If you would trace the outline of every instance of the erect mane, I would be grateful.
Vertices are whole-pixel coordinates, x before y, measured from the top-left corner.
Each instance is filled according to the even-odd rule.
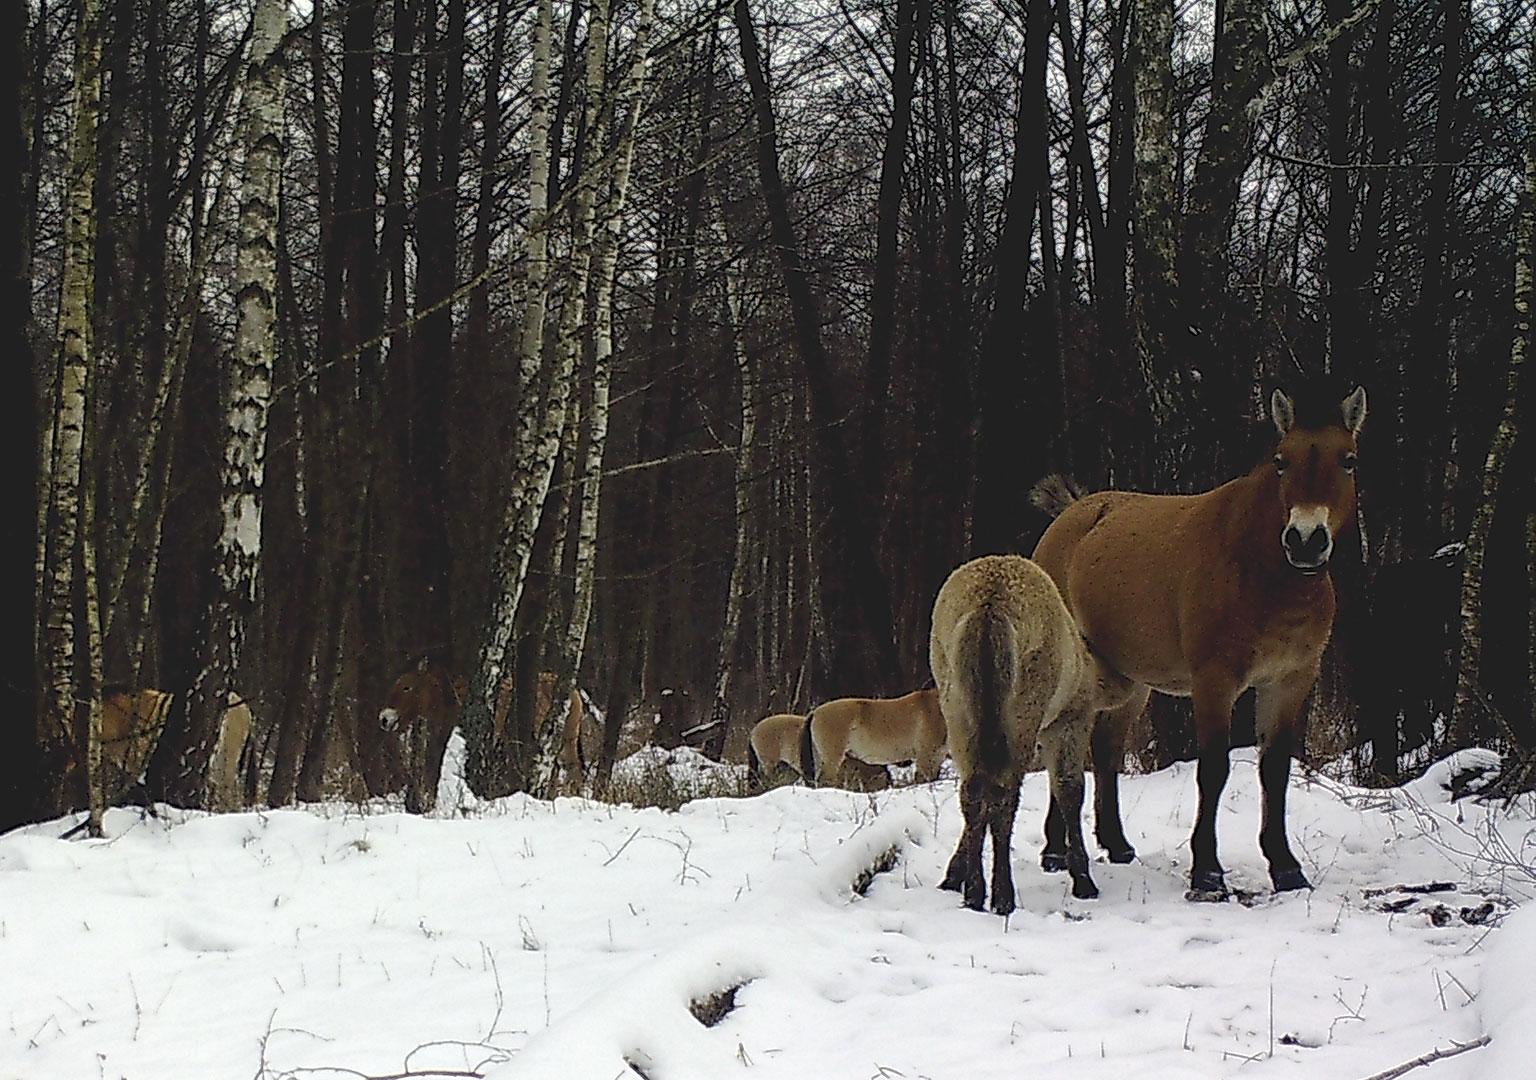
[[[1332,375],[1300,376],[1281,386],[1292,401],[1297,428],[1304,430],[1324,430],[1331,427],[1344,427],[1343,402],[1353,389],[1353,385]]]

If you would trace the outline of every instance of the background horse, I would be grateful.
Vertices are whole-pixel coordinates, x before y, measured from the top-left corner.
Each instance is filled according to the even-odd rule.
[[[1192,838],[1191,899],[1225,899],[1228,894],[1217,852],[1216,811],[1229,771],[1228,755],[1233,704],[1244,689],[1256,688],[1256,726],[1264,804],[1260,841],[1276,891],[1311,887],[1287,842],[1284,814],[1291,755],[1305,740],[1304,702],[1316,679],[1336,608],[1327,568],[1336,540],[1355,523],[1357,438],[1367,411],[1363,387],[1342,399],[1312,389],[1293,400],[1278,388],[1271,397],[1271,417],[1279,437],[1271,460],[1212,491],[1190,497],[1110,491],[1085,496],[1068,505],[1042,536],[1033,557],[1052,576],[1095,654],[1140,687],[1128,702],[1101,715],[1092,737],[1097,837],[1115,863],[1135,857],[1119,819],[1117,784],[1127,728],[1143,710],[1150,689],[1193,698],[1198,746],[1199,809]],[[1061,834],[1062,819],[1054,804],[1047,820],[1047,857]]]
[[[801,773],[809,780],[843,784],[845,765],[851,761],[883,766],[915,762],[918,781],[927,782],[936,778],[946,752],[947,732],[936,689],[923,689],[892,699],[846,698],[833,700],[817,707],[809,716]]]
[[[379,717],[382,726],[404,742],[404,768],[406,783],[406,808],[413,813],[427,812],[435,806],[438,782],[447,745],[458,716],[459,708],[454,685],[443,669],[435,664],[425,661],[417,668],[401,674],[392,685]]]

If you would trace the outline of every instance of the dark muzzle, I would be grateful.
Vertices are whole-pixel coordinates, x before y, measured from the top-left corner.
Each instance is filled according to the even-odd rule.
[[[1283,533],[1282,540],[1287,559],[1293,567],[1306,573],[1317,573],[1326,566],[1331,546],[1331,538],[1327,526],[1317,526],[1305,535],[1294,526],[1288,526]]]

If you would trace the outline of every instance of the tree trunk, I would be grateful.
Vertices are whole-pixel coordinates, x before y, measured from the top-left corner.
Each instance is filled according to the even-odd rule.
[[[538,163],[532,176],[530,235],[529,270],[529,295],[521,360],[523,377],[517,436],[517,470],[501,521],[500,538],[492,572],[492,608],[482,634],[479,656],[463,719],[470,750],[468,782],[478,790],[496,779],[490,747],[492,710],[511,644],[537,526],[547,497],[565,421],[592,256],[596,188],[601,172],[594,164],[584,168],[575,190],[575,232],[557,345],[547,380],[548,396],[542,401],[533,393],[542,347],[542,325],[545,300],[542,276],[548,268],[534,264],[547,258],[547,164]],[[602,146],[600,113],[609,19],[609,0],[593,0],[588,36],[585,79],[590,146]],[[513,783],[524,788],[533,780],[534,746],[514,745]],[[547,20],[542,0],[534,55],[547,54]],[[536,93],[535,115],[546,111],[537,104],[541,94]],[[539,90],[547,103],[547,80]],[[532,131],[537,154],[539,130]]]
[[[886,400],[890,391],[890,371],[896,323],[897,263],[905,162],[915,80],[912,52],[916,23],[917,0],[898,0],[895,7],[894,50],[891,82],[892,112],[883,147],[876,210],[876,249],[870,310],[870,333],[865,385],[862,464],[863,481],[877,515],[876,530],[883,515],[883,495],[889,463],[884,449]]]
[[[38,536],[32,511],[38,486],[39,464],[36,361],[31,340],[31,283],[27,235],[30,225],[24,200],[30,172],[36,167],[29,152],[25,128],[23,79],[28,5],[11,4],[0,15],[0,160],[11,164],[0,164],[0,206],[5,207],[0,243],[0,289],[5,310],[12,312],[4,332],[6,361],[3,393],[9,403],[4,454],[9,463],[11,518],[6,544],[10,578],[10,645],[0,677],[0,773],[0,834],[42,812],[36,796],[41,769],[36,754],[37,680],[37,616],[35,564]]]
[[[754,470],[756,466],[757,384],[754,362],[748,351],[742,317],[737,269],[728,262],[723,271],[724,313],[739,382],[740,433],[736,454],[734,474],[735,512],[735,542],[724,617],[717,656],[713,703],[709,720],[720,727],[722,736],[728,723],[731,684],[736,661],[737,646],[747,575],[753,551],[752,537],[760,525],[753,512]],[[715,233],[722,251],[729,251],[729,244],[723,212],[717,205],[715,209]]]
[[[1193,389],[1183,364],[1182,341],[1174,341],[1174,329],[1178,324],[1178,281],[1175,262],[1177,164],[1172,139],[1173,107],[1172,51],[1174,20],[1172,0],[1135,0],[1131,51],[1135,75],[1134,281],[1133,316],[1138,363],[1152,425],[1157,485],[1164,489],[1190,490],[1197,478],[1184,475],[1192,447]]]
[[[844,442],[838,422],[846,413],[822,339],[820,317],[807,270],[798,245],[779,164],[773,106],[751,19],[748,0],[735,0],[733,12],[755,117],[758,175],[769,213],[771,236],[791,308],[793,337],[808,382],[815,469],[827,524],[816,532],[818,579],[829,625],[837,629],[831,640],[833,669],[843,690],[877,694],[897,687],[899,667],[892,634],[891,601],[876,556],[876,540],[868,493],[854,479],[850,467],[855,459]]]
[[[1049,336],[1029,334],[1027,304],[1032,232],[1047,171],[1048,106],[1046,92],[1051,16],[1050,0],[1029,0],[1024,63],[1018,91],[1011,175],[992,267],[993,305],[980,351],[977,380],[980,426],[976,455],[976,498],[971,547],[972,555],[1019,551],[1028,513],[1026,477],[1043,476],[1050,468],[1053,425],[1060,414],[1061,386]]]
[[[1483,651],[1483,595],[1485,556],[1498,504],[1505,466],[1520,433],[1521,380],[1532,337],[1533,278],[1536,274],[1536,136],[1528,136],[1525,148],[1524,184],[1520,193],[1514,266],[1514,323],[1506,381],[1504,408],[1482,468],[1480,494],[1463,555],[1460,601],[1459,655],[1450,742],[1455,748],[1473,745],[1490,734],[1479,694]],[[1536,125],[1536,80],[1531,80],[1530,121]]]
[[[66,761],[79,762],[81,747],[77,744],[75,694],[78,581],[75,571],[81,545],[91,540],[81,532],[79,519],[85,425],[91,412],[88,399],[89,372],[92,362],[93,278],[97,126],[101,87],[102,18],[99,0],[81,0],[76,31],[73,105],[66,194],[63,264],[57,334],[58,362],[54,406],[48,490],[48,527],[45,532],[44,659],[46,700],[40,722],[39,743],[50,763],[49,775],[61,779]],[[65,793],[55,792],[55,810],[66,800]]]
[[[220,510],[222,526],[216,549],[216,594],[210,610],[201,671],[193,685],[188,703],[188,738],[173,791],[198,805],[209,806],[208,764],[231,693],[238,693],[243,645],[255,612],[261,556],[265,448],[276,342],[276,264],[279,184],[284,150],[284,75],[278,48],[287,28],[286,0],[261,0],[256,9],[244,97],[244,174],[241,185],[239,231],[235,292],[237,311],[234,348],[226,372],[227,431],[222,463]]]

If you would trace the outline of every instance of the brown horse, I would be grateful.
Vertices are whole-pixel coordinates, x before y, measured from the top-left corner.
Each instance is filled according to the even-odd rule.
[[[1366,415],[1365,391],[1358,387],[1345,398],[1314,392],[1292,399],[1277,389],[1271,399],[1271,417],[1279,436],[1272,460],[1215,489],[1192,497],[1104,491],[1072,501],[1042,536],[1033,557],[1052,576],[1096,655],[1139,686],[1129,702],[1099,715],[1092,738],[1097,838],[1115,863],[1135,857],[1120,820],[1117,785],[1127,727],[1143,710],[1150,690],[1193,698],[1198,748],[1199,809],[1191,841],[1193,857],[1190,899],[1221,900],[1229,895],[1217,856],[1216,811],[1228,774],[1231,712],[1238,695],[1254,687],[1264,812],[1260,840],[1276,891],[1311,887],[1286,838],[1284,814],[1291,755],[1305,740],[1304,699],[1313,686],[1332,625],[1336,601],[1327,568],[1337,538],[1353,526],[1356,509],[1355,469],[1358,435]],[[1052,803],[1041,865],[1063,869],[1066,848],[1061,815]]]
[[[929,653],[958,777],[964,830],[940,887],[963,892],[966,905],[979,911],[986,896],[981,857],[987,832],[993,837],[993,911],[1007,916],[1016,906],[1009,850],[1022,780],[1038,744],[1048,769],[1051,794],[1064,808],[1067,861],[1076,898],[1097,897],[1081,832],[1082,764],[1097,710],[1121,702],[1133,689],[1092,656],[1052,580],[1032,561],[1012,554],[980,557],[955,569],[940,589],[933,610]]]
[[[435,806],[438,779],[447,745],[458,716],[459,709],[454,684],[438,666],[424,662],[417,668],[403,673],[394,681],[378,716],[382,727],[403,742],[407,809],[413,813],[424,813]]]
[[[103,696],[101,732],[105,795],[109,802],[130,789],[141,776],[163,732],[173,703],[173,694],[149,688],[133,691],[112,691]],[[252,723],[250,708],[237,693],[230,691],[209,765],[207,784],[211,809],[222,811],[237,809],[242,801],[239,780],[239,761],[247,741]]]
[[[807,780],[837,784],[843,781],[845,767],[852,761],[883,766],[913,762],[920,782],[935,780],[946,753],[946,728],[936,688],[915,691],[895,699],[846,698],[834,700],[814,708],[807,722],[802,771]]]
[[[580,689],[573,687],[568,697],[557,753],[557,765],[571,775],[581,776],[585,769],[585,758],[580,739],[585,711]],[[494,732],[499,743],[505,744],[513,699],[514,681],[509,677],[504,677],[499,686],[493,717]],[[535,689],[535,724],[540,723],[551,714],[556,676],[554,672],[544,671],[538,674]]]

